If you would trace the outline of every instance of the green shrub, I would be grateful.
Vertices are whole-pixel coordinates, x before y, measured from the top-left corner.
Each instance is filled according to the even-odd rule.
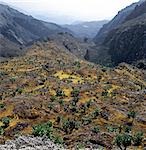
[[[138,132],[134,135],[133,139],[134,145],[137,146],[141,145],[143,138],[143,132]]]
[[[108,91],[106,90],[102,92],[102,96],[107,97],[108,95]]]
[[[22,88],[17,88],[16,91],[18,94],[22,94],[23,90]]]
[[[33,127],[33,134],[34,136],[38,136],[43,137],[41,136],[46,136],[50,138],[52,133],[52,122],[49,121],[49,122],[37,125]]]
[[[136,112],[134,111],[130,111],[130,113],[129,111],[127,115],[128,117],[129,118],[133,118],[133,120],[136,116]]]
[[[131,127],[129,126],[125,126],[124,131],[128,133],[132,132],[131,131]]]
[[[65,96],[64,91],[63,91],[59,89],[56,91],[56,96],[60,97]]]
[[[8,127],[10,122],[10,118],[9,117],[5,117],[1,119],[1,120],[4,125],[3,127],[6,128]]]
[[[78,97],[80,92],[78,89],[74,89],[71,93],[71,96],[74,97]]]
[[[5,104],[1,103],[0,104],[0,109],[3,109],[5,106]]]
[[[0,128],[0,135],[3,135],[4,134],[4,130],[1,126]]]
[[[128,146],[130,146],[132,142],[132,136],[128,134],[124,133],[122,134],[118,134],[116,137],[115,142],[120,149],[122,150],[122,147],[124,147],[124,150],[126,150]]]
[[[95,126],[92,130],[92,132],[97,134],[98,132],[99,134],[100,130],[98,126]]]
[[[64,142],[62,137],[58,136],[54,136],[53,139],[54,143],[57,144],[63,144]]]
[[[100,112],[98,108],[96,108],[92,114],[92,117],[95,118],[99,115]]]
[[[64,120],[63,122],[63,126],[62,126],[65,133],[66,131],[66,134],[70,134],[73,130],[74,129],[76,128],[76,124],[75,120],[67,119],[69,120]]]
[[[58,99],[57,98],[56,96],[55,96],[51,96],[50,100],[53,102]]]

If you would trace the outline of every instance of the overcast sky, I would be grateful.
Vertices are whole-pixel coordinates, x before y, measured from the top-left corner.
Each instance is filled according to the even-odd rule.
[[[25,12],[34,16],[39,17],[43,19],[50,19],[50,21],[53,21],[59,23],[65,23],[63,22],[69,23],[75,21],[83,20],[86,21],[97,20],[110,19],[116,15],[118,11],[134,2],[136,2],[139,0],[1,0],[4,2],[14,6],[21,9]]]

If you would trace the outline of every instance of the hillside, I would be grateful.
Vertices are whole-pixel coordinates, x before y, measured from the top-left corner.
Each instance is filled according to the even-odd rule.
[[[145,2],[138,6],[137,6],[125,20],[123,24],[117,28],[111,31],[106,38],[103,44],[107,45],[109,48],[109,53],[111,56],[112,61],[116,64],[123,62],[131,63],[136,61],[141,60],[146,58],[146,45],[145,41],[146,19],[146,2]]]
[[[118,14],[110,21],[101,28],[97,34],[94,39],[95,43],[100,44],[102,43],[110,31],[122,24],[125,19],[134,9],[138,3],[134,3],[129,6],[118,12]]]
[[[107,20],[102,20],[104,21],[98,21],[84,22],[68,25],[64,25],[63,27],[67,28],[73,32],[76,37],[84,38],[88,38],[91,39],[95,37],[98,32],[102,27],[102,26],[108,22]]]
[[[112,142],[115,140],[116,135],[127,133],[133,136],[141,131],[145,134],[146,132],[146,122],[145,113],[146,97],[145,93],[146,83],[146,72],[138,69],[126,64],[122,64],[114,69],[103,68],[88,62],[79,59],[70,52],[60,48],[54,41],[50,42],[37,43],[28,50],[26,55],[6,61],[0,63],[0,97],[1,101],[0,108],[0,131],[1,135],[0,142],[2,143],[8,139],[12,139],[17,135],[23,134],[24,135],[28,134],[41,135],[47,131],[49,137],[57,143],[62,143],[65,147],[70,149],[75,148],[94,148],[117,149],[116,145]],[[134,148],[142,150],[144,146],[144,141],[136,146]],[[130,143],[130,148],[133,149],[134,143]]]
[[[60,32],[70,32],[70,31],[60,26],[53,23],[49,23],[41,21],[36,19],[31,16],[26,15],[6,5],[4,5],[0,4],[0,56],[7,57],[17,56],[18,55],[23,54],[23,48],[25,48],[28,44],[40,39],[51,36],[53,34]]]
[[[95,50],[93,50],[89,51],[89,56],[87,60],[97,63],[99,63],[103,65],[112,66],[118,65],[118,64],[123,62],[130,63],[134,64],[139,61],[145,61],[146,55],[145,37],[146,23],[146,4],[145,0],[132,4],[121,11],[107,24],[102,28],[94,39],[96,44]]]

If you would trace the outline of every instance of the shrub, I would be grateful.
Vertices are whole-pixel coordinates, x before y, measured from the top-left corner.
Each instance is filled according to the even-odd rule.
[[[3,109],[5,106],[5,104],[1,103],[0,104],[0,109]]]
[[[92,114],[93,118],[96,118],[99,114],[99,109],[97,107]]]
[[[70,134],[73,130],[74,129],[76,128],[76,124],[74,120],[68,119],[67,121],[66,119],[63,123],[63,127],[64,133],[65,131],[67,135],[69,133]]]
[[[81,66],[80,62],[78,61],[77,61],[73,64],[78,68],[82,67]]]
[[[0,128],[0,135],[3,135],[4,134],[4,130],[1,126]]]
[[[130,146],[132,142],[132,136],[128,134],[124,133],[122,134],[118,134],[116,137],[115,142],[120,149],[122,150],[122,147],[124,147],[124,150],[126,150],[128,146]]]
[[[50,100],[53,102],[58,99],[57,98],[56,96],[55,96],[51,96]]]
[[[41,136],[46,136],[50,138],[52,133],[52,122],[49,121],[49,122],[37,125],[33,127],[33,134],[34,136],[38,136],[43,137]]]
[[[98,132],[99,134],[100,130],[98,126],[95,126],[92,130],[92,132],[97,134]]]
[[[5,125],[2,127],[7,128],[8,127],[10,122],[10,118],[9,117],[6,117],[2,118],[2,123]]]
[[[65,96],[64,91],[63,91],[59,89],[56,91],[56,96],[61,96],[59,97],[64,96]]]
[[[93,120],[89,117],[85,117],[81,119],[83,120],[82,121],[84,125],[87,125],[91,123],[92,121]]]
[[[63,144],[64,142],[62,137],[58,136],[54,136],[53,139],[54,143],[57,144]]]
[[[130,133],[131,129],[131,127],[129,126],[125,126],[125,129],[124,127],[125,132]]]
[[[17,88],[16,91],[18,94],[22,94],[23,90],[22,88]]]
[[[129,118],[133,118],[133,120],[136,116],[136,112],[134,111],[130,111],[130,113],[129,111],[127,115],[128,117]]]
[[[141,145],[143,138],[143,132],[138,132],[134,135],[133,139],[134,145],[137,146]]]
[[[107,97],[108,95],[108,91],[106,90],[102,92],[102,96]]]
[[[79,95],[79,90],[78,89],[74,89],[71,93],[71,96],[74,97],[78,97]]]

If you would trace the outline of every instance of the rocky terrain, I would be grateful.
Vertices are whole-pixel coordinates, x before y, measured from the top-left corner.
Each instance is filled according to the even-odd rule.
[[[119,136],[128,136],[131,142],[126,145],[132,149],[143,149],[145,145],[144,137],[146,136],[146,120],[145,115],[146,109],[145,104],[146,106],[146,73],[145,71],[126,64],[121,64],[117,67],[113,69],[106,68],[81,60],[70,52],[60,48],[53,42],[47,41],[49,42],[38,43],[30,48],[25,56],[1,62],[0,67],[0,96],[1,100],[0,109],[0,116],[1,120],[0,125],[0,142],[3,143],[9,139],[13,139],[16,135],[25,135],[32,134],[35,136],[40,136],[47,135],[53,142],[62,144],[65,147],[69,149],[78,148],[91,148],[118,149],[116,142],[119,138]],[[137,138],[140,143],[136,143]],[[126,146],[121,143],[122,147]]]
[[[99,34],[103,33],[103,40],[95,43],[87,40],[88,39],[81,40],[74,37],[71,30],[58,26],[58,25],[37,20],[30,16],[25,15],[5,5],[0,5],[0,145],[0,150],[18,149],[22,150],[31,149],[29,150],[40,149],[54,149],[58,150],[69,149],[81,149],[132,150],[142,150],[146,148],[146,60],[145,28],[146,22],[146,1],[140,1],[122,10],[112,21],[107,24],[100,30]],[[89,60],[100,64],[92,63],[85,60]],[[113,68],[105,67],[104,64]]]
[[[63,150],[65,149],[61,146],[55,144],[47,138],[46,137],[42,138],[41,137],[25,136],[21,136],[16,139],[12,141],[8,141],[4,144],[6,145],[1,145],[0,148],[0,150],[19,150],[17,149],[22,150],[41,150],[39,149],[44,150]]]

